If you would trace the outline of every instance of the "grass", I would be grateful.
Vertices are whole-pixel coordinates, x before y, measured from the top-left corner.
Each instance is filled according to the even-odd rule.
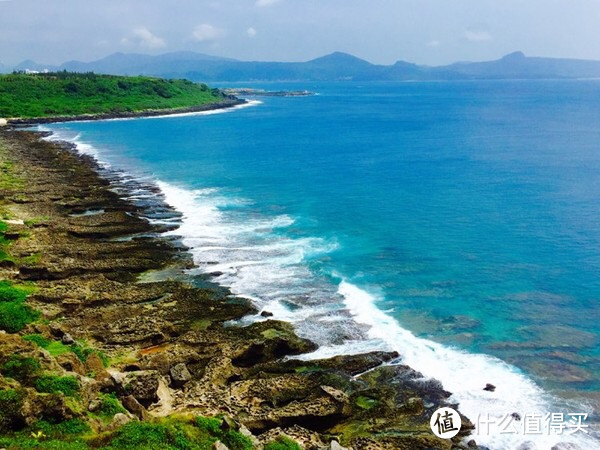
[[[76,377],[72,376],[59,376],[48,374],[39,377],[35,382],[35,386],[38,392],[43,393],[58,393],[60,392],[67,396],[73,396],[79,393],[80,386]]]
[[[39,334],[30,334],[23,336],[23,339],[34,343],[40,347],[48,351],[54,357],[70,352],[74,353],[81,362],[85,362],[90,355],[94,353],[98,355],[103,364],[104,368],[109,366],[109,359],[104,353],[82,344],[78,343],[66,345],[61,342],[49,339]]]
[[[289,438],[285,436],[280,436],[275,440],[270,442],[265,445],[264,450],[301,450],[301,447],[296,442]]]
[[[114,394],[100,394],[101,401],[100,406],[96,412],[94,413],[104,421],[109,421],[113,418],[115,414],[120,413],[126,413],[125,409],[117,398]]]
[[[222,96],[218,91],[209,89],[205,84],[196,84],[186,80],[170,80],[141,76],[132,77],[60,72],[44,74],[13,74],[0,76],[0,117],[42,118],[41,117],[129,112],[197,106],[222,100]]]
[[[35,448],[53,450],[73,450],[88,449],[89,447],[82,438],[82,435],[90,433],[91,429],[87,423],[81,419],[76,418],[57,423],[49,422],[45,420],[41,420],[26,428],[21,431],[10,433],[4,436],[0,436],[0,447],[10,449],[24,449]]]

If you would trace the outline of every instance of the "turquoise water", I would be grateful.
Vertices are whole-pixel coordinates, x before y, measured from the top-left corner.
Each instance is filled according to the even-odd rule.
[[[258,305],[296,322],[300,330],[334,352],[376,347],[378,342],[410,354],[401,331],[377,333],[378,322],[368,322],[382,312],[401,330],[407,330],[420,339],[463,351],[494,356],[514,366],[506,369],[524,376],[556,397],[597,400],[600,386],[598,341],[600,305],[600,81],[482,81],[431,83],[394,83],[264,84],[257,87],[315,90],[320,95],[297,98],[262,98],[260,104],[223,114],[52,125],[59,135],[93,146],[101,159],[116,167],[159,180],[169,202],[183,211],[187,218],[178,233],[186,237],[201,270],[220,273],[216,280],[255,300]],[[455,369],[449,361],[446,368],[422,366],[421,370],[446,381]],[[477,386],[494,376],[476,372]],[[500,361],[486,358],[486,363],[500,367]]]

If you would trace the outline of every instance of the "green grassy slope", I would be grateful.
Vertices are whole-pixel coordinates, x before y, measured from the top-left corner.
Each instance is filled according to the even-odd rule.
[[[196,84],[186,80],[168,80],[143,76],[133,77],[60,72],[44,74],[22,74],[0,75],[0,117],[9,118],[36,118],[90,114],[105,114],[141,111],[151,109],[165,109],[190,107],[216,102],[224,98],[217,90],[212,90],[204,84]]]

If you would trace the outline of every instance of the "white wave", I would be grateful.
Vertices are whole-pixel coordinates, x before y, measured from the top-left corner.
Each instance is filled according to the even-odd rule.
[[[368,334],[371,339],[383,342],[387,348],[398,351],[404,363],[426,375],[438,379],[448,391],[452,392],[452,400],[458,402],[460,410],[475,423],[479,415],[498,420],[507,415],[516,412],[523,417],[527,414],[562,412],[557,409],[557,402],[517,369],[492,356],[470,353],[415,336],[409,331],[401,327],[397,321],[376,307],[376,297],[345,280],[339,284],[339,293],[344,297],[346,305],[357,322],[370,327]],[[583,450],[598,448],[598,442],[588,438],[581,432],[577,435],[569,436],[552,434],[546,435],[528,435],[506,434],[496,427],[487,435],[487,430],[479,430],[475,437],[478,444],[487,446],[493,449],[515,449],[524,442],[531,441],[540,449],[548,449],[562,441],[576,443]],[[336,350],[359,353],[365,350],[365,343],[354,343],[354,348],[343,347],[329,350],[323,349],[318,357],[325,355],[332,356]],[[483,391],[487,382],[497,386],[494,392]],[[563,411],[574,413],[591,412],[589,411]]]
[[[217,274],[215,281],[230,288],[233,293],[248,298],[263,310],[272,312],[275,318],[295,323],[299,333],[316,341],[320,346],[315,352],[299,357],[303,359],[318,359],[343,354],[355,354],[379,350],[396,350],[401,354],[402,362],[430,377],[439,379],[445,388],[453,394],[451,400],[458,402],[460,410],[475,423],[480,413],[497,419],[515,411],[519,414],[561,412],[552,398],[518,370],[498,359],[487,355],[469,353],[415,336],[401,327],[396,320],[376,307],[377,297],[344,279],[338,286],[327,283],[319,283],[305,263],[307,258],[333,251],[338,244],[318,238],[293,238],[277,233],[294,224],[294,219],[286,215],[271,217],[241,217],[239,212],[224,211],[224,206],[248,204],[247,200],[227,198],[216,188],[192,190],[157,181],[167,203],[183,214],[180,228],[169,233],[182,236],[184,242],[190,249],[200,272]],[[494,450],[517,449],[524,441],[533,441],[538,450],[547,450],[558,442],[573,442],[582,450],[600,449],[597,442],[580,433],[574,436],[485,434],[481,433],[474,436],[478,443]],[[108,164],[97,149],[82,140],[80,135],[69,136],[53,130],[55,134],[47,139],[73,141],[80,152],[91,155],[103,164]],[[336,327],[340,327],[347,336],[355,336],[335,344]],[[482,391],[487,382],[496,385],[496,392]],[[132,175],[124,174],[124,181]]]

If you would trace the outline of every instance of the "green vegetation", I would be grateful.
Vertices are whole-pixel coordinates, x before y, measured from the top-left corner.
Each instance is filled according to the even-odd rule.
[[[67,396],[75,396],[79,391],[79,383],[76,377],[72,376],[65,376],[63,377],[49,374],[39,377],[35,382],[35,386],[39,393],[56,393],[61,392]]]
[[[98,355],[103,364],[104,367],[108,367],[109,361],[106,355],[99,351],[87,346],[79,343],[75,343],[70,345],[66,345],[61,342],[49,339],[39,334],[32,334],[23,336],[23,339],[34,343],[40,347],[48,351],[54,357],[70,352],[74,353],[81,362],[85,362],[90,355],[94,353]]]
[[[240,433],[232,430],[224,431],[220,428],[221,420],[214,418],[197,417],[194,421],[183,418],[175,418],[171,417],[152,422],[130,422],[119,429],[109,443],[106,449],[138,449],[142,448],[150,450],[157,449],[172,449],[207,450],[212,448],[213,443],[219,440],[232,450],[249,450],[253,448],[251,441]]]
[[[31,428],[31,433],[35,435],[41,433],[49,438],[59,439],[66,435],[76,435],[90,432],[91,428],[84,420],[75,418],[59,423],[53,423],[43,420],[36,422]]]
[[[356,405],[361,408],[367,410],[372,408],[376,406],[379,402],[376,400],[372,398],[365,396],[358,396],[356,400]]]
[[[41,366],[37,360],[33,358],[20,355],[11,355],[7,361],[0,367],[0,371],[4,377],[12,378],[24,384],[29,384],[40,374]]]
[[[10,241],[6,238],[5,233],[8,229],[8,225],[4,222],[0,220],[0,262],[5,261],[12,261],[12,257],[8,254],[8,248],[10,245]],[[0,291],[0,296],[2,295]],[[2,289],[0,285],[0,289]],[[0,179],[1,181],[1,176]]]
[[[6,281],[0,281],[0,329],[13,333],[17,332],[23,329],[25,325],[35,320],[39,317],[39,313],[35,311],[25,304],[25,300],[31,291],[23,288],[17,287]]]
[[[111,393],[112,394],[100,394],[100,399],[101,401],[100,406],[96,412],[94,413],[98,416],[104,421],[109,421],[113,418],[115,414],[120,413],[126,413],[125,409],[115,395]]]
[[[264,450],[301,450],[301,448],[296,442],[289,438],[284,436],[279,436],[276,440],[272,441],[265,445]]]
[[[203,84],[196,84],[186,80],[168,80],[143,76],[133,77],[59,72],[44,74],[23,74],[19,73],[0,76],[0,117],[36,118],[88,114],[105,114],[189,107],[215,102],[223,99],[218,90],[212,90]]]
[[[3,390],[0,390],[0,431],[5,431],[11,429],[14,425],[18,423],[18,410],[22,407],[23,397],[23,392],[13,389],[7,389]],[[1,442],[0,446],[2,446]]]
[[[24,302],[15,301],[17,302],[0,302],[0,329],[4,330],[11,333],[15,333],[21,330],[29,323],[33,322],[39,318],[39,313],[23,303]]]

